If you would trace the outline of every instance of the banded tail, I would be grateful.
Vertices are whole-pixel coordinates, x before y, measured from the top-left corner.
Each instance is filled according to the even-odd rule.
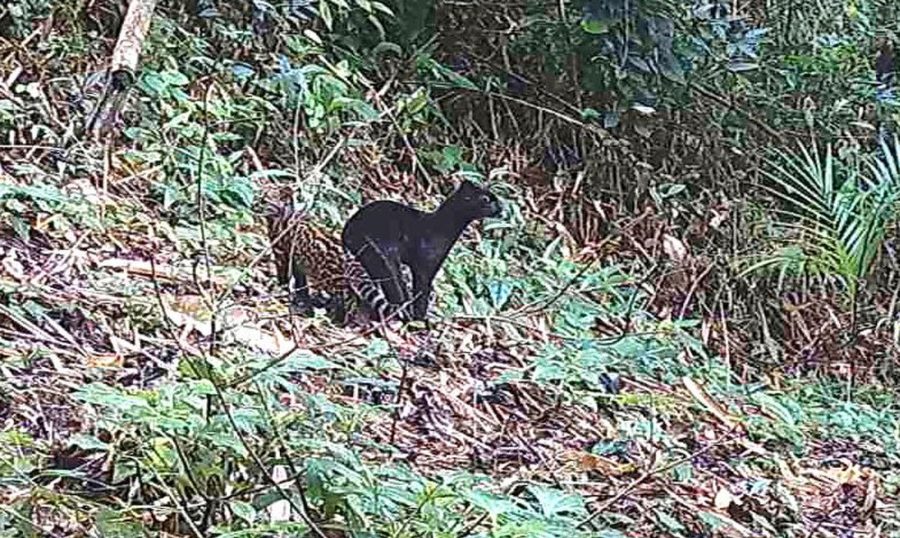
[[[379,283],[374,280],[368,273],[365,268],[351,252],[345,250],[345,261],[346,281],[351,291],[358,297],[360,301],[376,313],[380,321],[393,316],[402,321],[409,321],[410,317],[408,310],[409,305],[403,305],[399,308],[389,301]],[[403,280],[404,285],[408,287],[411,280],[408,269],[404,266],[401,270],[402,274],[398,276]]]

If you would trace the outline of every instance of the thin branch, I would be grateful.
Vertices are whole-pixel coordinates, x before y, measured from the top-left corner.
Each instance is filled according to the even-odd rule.
[[[645,481],[654,476],[671,470],[736,438],[741,432],[736,432],[732,431],[732,433],[716,442],[710,444],[684,457],[670,463],[648,471],[621,489],[613,496],[596,508],[591,514],[576,525],[576,528],[582,528],[588,524],[601,514],[605,512],[613,505],[634,490]]]

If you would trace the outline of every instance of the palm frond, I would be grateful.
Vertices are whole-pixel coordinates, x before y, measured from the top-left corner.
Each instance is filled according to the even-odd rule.
[[[784,239],[793,249],[782,248],[754,263],[740,274],[779,266],[782,278],[787,270],[819,272],[838,279],[854,301],[859,280],[867,275],[882,245],[888,226],[897,214],[896,208],[900,200],[900,144],[895,142],[892,150],[882,141],[883,157],[870,164],[869,174],[858,182],[839,175],[832,147],[828,145],[821,156],[814,145],[810,151],[801,145],[798,152],[777,151],[762,174],[770,182],[762,187],[789,207],[776,210],[778,225],[784,232]]]

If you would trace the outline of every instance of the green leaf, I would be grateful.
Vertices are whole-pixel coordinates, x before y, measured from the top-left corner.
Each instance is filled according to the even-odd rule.
[[[388,53],[392,53],[398,56],[402,56],[402,48],[398,44],[391,42],[387,41],[383,41],[374,47],[373,52],[374,55],[377,56]]]
[[[367,19],[372,25],[376,30],[380,38],[385,38],[385,31],[378,17],[373,14],[368,14]]]
[[[190,83],[190,79],[184,74],[179,71],[171,70],[160,74],[162,78],[168,85],[175,86],[185,86]]]
[[[293,355],[285,361],[286,366],[293,370],[301,370],[305,369],[316,370],[323,370],[338,369],[339,365],[321,356],[308,352],[300,351]]]
[[[103,508],[95,515],[95,523],[98,531],[101,536],[112,538],[139,538],[144,536],[140,522],[134,520],[124,512],[123,513]]]
[[[374,9],[380,11],[389,16],[394,17],[395,15],[393,11],[386,5],[378,1],[374,1],[370,3]]]
[[[542,486],[533,485],[528,487],[529,492],[536,498],[544,516],[550,518],[558,517],[563,515],[576,516],[582,515],[586,513],[583,498],[577,495],[569,494],[556,489]]]
[[[251,503],[235,500],[229,501],[228,506],[232,513],[249,524],[253,524],[257,517],[257,511]]]
[[[9,215],[9,221],[13,229],[17,236],[23,240],[28,241],[30,237],[31,226],[27,221],[14,215]]]
[[[797,427],[797,421],[790,410],[769,394],[759,392],[753,394],[751,399],[762,408],[766,410],[768,414],[773,415],[786,425],[792,427]]]
[[[545,357],[540,357],[535,363],[533,376],[535,381],[541,383],[548,383],[559,380],[565,379],[567,372],[566,368],[558,361],[552,360]]]
[[[319,4],[319,15],[329,31],[333,31],[333,15],[328,1],[320,1]]]
[[[110,386],[103,383],[98,382],[86,385],[76,391],[75,396],[82,401],[123,412],[133,412],[137,409],[150,409],[148,402],[144,399],[139,397],[126,394],[119,389]]]
[[[106,451],[110,449],[110,445],[91,435],[75,434],[70,438],[69,442],[73,445],[85,450],[102,450]]]
[[[311,29],[304,29],[303,34],[306,37],[315,44],[323,47],[324,43],[320,36],[316,32]]]
[[[611,25],[610,21],[597,18],[584,18],[581,22],[581,26],[582,30],[590,34],[599,35],[609,32]]]
[[[493,519],[504,514],[515,512],[519,508],[506,498],[482,491],[473,491],[468,494],[467,498],[472,505],[489,513]]]
[[[505,280],[494,280],[488,285],[488,289],[493,305],[497,309],[501,309],[508,301],[514,289],[513,283]]]
[[[165,90],[166,85],[162,77],[159,73],[151,72],[146,72],[142,78],[141,76],[139,87],[151,95],[160,95]]]
[[[712,512],[704,511],[700,511],[698,515],[699,515],[700,519],[714,531],[716,531],[724,527],[729,527],[728,522],[720,516]]]
[[[653,511],[662,527],[666,530],[672,532],[680,532],[685,530],[685,527],[678,520],[666,513],[659,510],[655,510]]]
[[[604,116],[600,112],[593,108],[586,108],[581,110],[581,118],[586,121],[594,121],[599,120]]]
[[[232,457],[236,456],[240,458],[245,458],[248,454],[246,448],[240,440],[238,436],[229,432],[221,432],[219,433],[210,433],[203,436],[206,440],[211,442],[211,446],[219,449],[223,449]]]
[[[411,115],[418,113],[426,107],[429,101],[427,93],[420,89],[415,92],[403,105],[402,109],[407,113]]]
[[[471,81],[467,78],[453,71],[448,71],[447,74],[448,78],[453,82],[454,86],[468,90],[477,91],[478,87]]]
[[[755,62],[735,61],[737,62],[729,62],[728,69],[733,72],[744,72],[759,69],[759,64]]]

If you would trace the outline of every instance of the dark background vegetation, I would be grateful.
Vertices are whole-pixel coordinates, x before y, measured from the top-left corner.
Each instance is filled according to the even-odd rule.
[[[105,94],[107,65],[127,6],[123,2],[12,0],[0,14],[0,536],[681,536],[900,536],[900,411],[897,407],[897,204],[900,199],[900,164],[889,134],[896,110],[892,92],[876,85],[875,61],[898,36],[898,7],[886,0],[704,2],[640,0],[526,1],[330,0],[159,2],[127,102],[102,137],[88,129]],[[363,202],[385,197],[432,209],[461,176],[487,182],[505,203],[504,217],[472,227],[456,247],[438,280],[433,329],[397,328],[377,332],[335,327],[324,318],[290,319],[271,267],[260,208],[268,197],[288,189],[313,218],[334,230]]]

